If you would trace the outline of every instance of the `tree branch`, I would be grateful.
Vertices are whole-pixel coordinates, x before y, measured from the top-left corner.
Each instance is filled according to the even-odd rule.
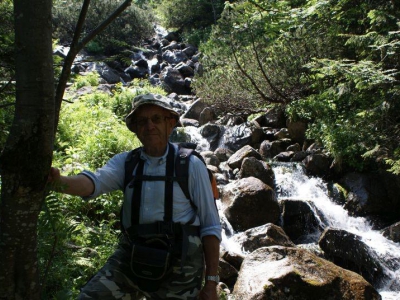
[[[64,64],[57,87],[55,99],[56,112],[55,115],[55,134],[57,127],[59,119],[59,114],[64,93],[69,76],[71,72],[72,65],[75,58],[79,51],[90,41],[98,34],[102,31],[115,19],[129,6],[131,5],[132,0],[126,0],[104,21],[100,24],[91,32],[79,42],[78,42],[81,34],[84,22],[86,18],[87,11],[91,0],[84,0],[81,11],[74,34],[73,41],[72,41],[70,50],[64,62]]]
[[[277,95],[283,99],[285,103],[291,102],[290,101],[290,99],[289,99],[283,94],[281,92],[272,82],[266,73],[264,69],[258,54],[258,52],[256,48],[254,36],[253,32],[250,28],[250,33],[253,51],[255,55],[258,66],[264,78],[267,82],[270,87]]]
[[[252,85],[260,96],[261,96],[263,100],[274,103],[279,103],[279,102],[269,97],[262,92],[255,81],[254,80],[244,69],[241,65],[236,55],[235,50],[233,47],[233,45],[231,42],[231,47],[233,56],[235,60],[237,66],[243,75],[250,81]]]

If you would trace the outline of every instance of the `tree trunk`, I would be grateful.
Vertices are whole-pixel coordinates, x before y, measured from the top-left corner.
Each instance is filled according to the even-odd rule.
[[[52,53],[52,39],[51,16],[52,0],[14,0],[15,35],[16,71],[16,103],[14,121],[3,152],[0,158],[1,184],[0,225],[0,299],[40,299],[40,286],[39,271],[37,263],[37,220],[44,198],[46,181],[51,164],[54,136],[54,120],[55,112],[54,83]]]

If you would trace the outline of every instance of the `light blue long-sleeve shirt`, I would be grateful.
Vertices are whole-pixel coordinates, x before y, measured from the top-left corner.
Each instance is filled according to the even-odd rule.
[[[214,200],[207,171],[203,163],[195,156],[191,154],[189,166],[189,181],[188,188],[193,202],[198,209],[196,218],[192,225],[200,225],[200,237],[211,235],[216,236],[221,242],[221,226],[217,210],[215,206]],[[89,199],[94,198],[102,194],[117,190],[122,190],[124,185],[125,167],[125,162],[128,152],[124,152],[116,155],[109,160],[106,165],[96,170],[94,173],[86,170],[81,172],[92,180],[95,188],[93,194],[84,199]],[[162,221],[164,217],[164,181],[143,181],[142,186],[140,213],[140,224],[148,224],[157,221]],[[173,188],[173,222],[185,224],[189,222],[195,213],[193,208],[181,189],[178,182],[174,181]],[[142,150],[140,154],[141,158],[145,160],[143,174],[154,176],[165,176],[166,168],[166,159],[169,145],[166,151],[162,157],[150,157]],[[131,205],[133,188],[128,185],[124,194],[123,213],[122,220],[124,228],[129,228],[131,225]],[[176,156],[178,152],[178,147],[174,144]],[[132,172],[135,174],[136,170]]]

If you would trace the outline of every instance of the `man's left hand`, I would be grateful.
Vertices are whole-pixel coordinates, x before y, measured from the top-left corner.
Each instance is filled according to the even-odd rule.
[[[204,286],[200,293],[200,295],[199,299],[204,300],[218,300],[217,288],[217,284],[215,282],[207,281]]]

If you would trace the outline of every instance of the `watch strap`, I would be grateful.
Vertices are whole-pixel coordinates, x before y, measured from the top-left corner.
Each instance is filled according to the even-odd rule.
[[[210,276],[206,276],[206,281],[213,281],[217,283],[218,284],[220,280],[219,275],[208,275]]]

